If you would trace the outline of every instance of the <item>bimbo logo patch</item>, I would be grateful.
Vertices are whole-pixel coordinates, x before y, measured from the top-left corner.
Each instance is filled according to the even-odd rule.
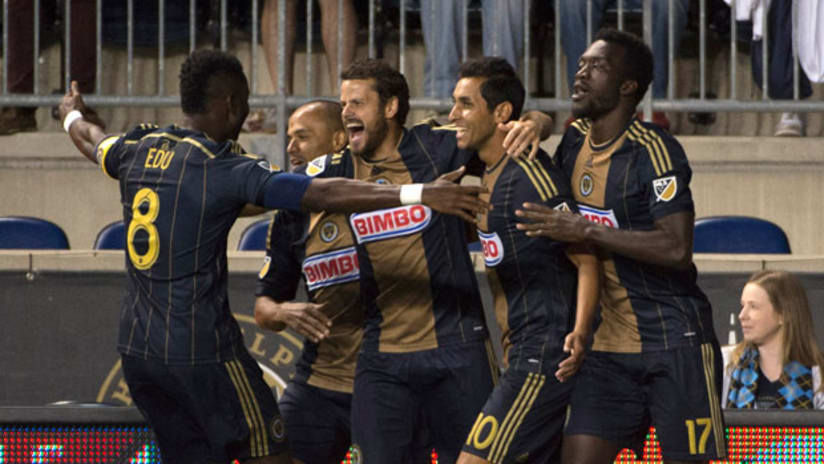
[[[401,236],[413,234],[426,228],[431,221],[432,213],[429,207],[422,205],[411,205],[350,215],[350,223],[359,244]]]
[[[504,251],[502,243],[497,233],[485,233],[478,231],[479,237],[482,247],[485,263],[488,267],[494,267],[502,261],[504,256]]]
[[[354,247],[350,247],[340,250],[314,255],[303,261],[303,273],[308,289],[311,291],[324,287],[357,280],[359,279],[359,265],[356,251]]]
[[[613,228],[620,228],[616,217],[612,209],[608,210],[603,210],[583,205],[579,205],[578,208],[580,212],[585,218],[594,223],[601,224]]]

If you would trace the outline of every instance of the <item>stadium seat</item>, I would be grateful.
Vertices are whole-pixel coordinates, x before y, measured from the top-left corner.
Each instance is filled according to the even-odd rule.
[[[266,249],[268,228],[271,218],[267,218],[259,220],[248,225],[242,232],[237,248],[238,251],[262,251]]]
[[[7,216],[0,218],[0,249],[69,249],[69,243],[66,235],[62,228],[50,221],[38,218],[30,217]]]
[[[125,228],[123,220],[119,220],[104,226],[97,235],[93,248],[96,250],[125,250]]]
[[[785,232],[776,224],[759,218],[743,216],[715,216],[696,219],[695,223],[694,242],[694,253],[756,253],[787,254],[791,253],[789,242]]]

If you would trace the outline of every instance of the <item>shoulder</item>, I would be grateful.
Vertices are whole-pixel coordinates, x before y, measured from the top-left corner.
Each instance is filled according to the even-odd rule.
[[[408,129],[408,134],[417,138],[426,144],[431,144],[449,142],[455,144],[456,140],[457,127],[451,124],[445,125],[436,125],[426,122],[422,122],[414,125]]]
[[[533,160],[526,158],[516,158],[512,160],[510,164],[520,170],[520,177],[524,180],[524,184],[532,187],[539,195],[542,200],[546,201],[558,196],[567,196],[568,188],[564,176],[558,173],[547,153],[541,150]]]
[[[351,164],[351,154],[348,148],[337,152],[320,156],[314,159],[297,169],[296,173],[306,175],[310,177],[347,177],[347,169]]]
[[[668,172],[688,168],[687,158],[682,146],[671,134],[654,124],[634,120],[627,129],[627,140],[642,149],[645,155],[640,157],[639,161],[648,164],[652,169],[655,176],[660,176]]]

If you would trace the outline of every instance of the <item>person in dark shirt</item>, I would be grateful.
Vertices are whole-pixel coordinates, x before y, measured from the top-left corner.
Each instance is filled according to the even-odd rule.
[[[599,291],[597,262],[591,250],[578,250],[566,244],[541,237],[531,237],[516,229],[515,209],[528,200],[554,208],[577,212],[567,180],[552,164],[548,155],[540,149],[535,159],[507,157],[501,142],[507,134],[498,127],[520,116],[525,91],[513,68],[503,58],[487,57],[466,62],[461,67],[458,82],[453,93],[454,104],[449,118],[457,129],[458,147],[477,151],[486,168],[481,180],[493,209],[479,218],[478,229],[496,314],[503,338],[505,372],[483,407],[464,445],[458,463],[558,462],[560,455],[560,444],[565,414],[573,382],[566,382],[576,372],[585,352]]]
[[[573,394],[563,445],[564,463],[610,463],[623,447],[639,448],[650,424],[655,425],[665,461],[703,461],[722,458],[726,455],[723,419],[719,401],[721,386],[721,353],[714,331],[711,305],[696,283],[697,271],[692,262],[694,207],[689,186],[691,170],[681,145],[657,125],[640,122],[635,117],[636,108],[652,80],[653,57],[649,47],[633,34],[604,29],[581,57],[575,79],[572,110],[577,119],[565,133],[553,158],[569,179],[581,215],[574,215],[531,203],[525,205],[519,214],[533,222],[517,226],[528,233],[573,243],[586,243],[596,246],[604,281],[600,301],[601,325],[595,330],[593,345],[582,366]]]
[[[74,81],[60,106],[65,128],[78,149],[108,175],[119,180],[127,238],[126,260],[127,284],[122,306],[118,347],[121,354],[123,371],[133,400],[147,418],[156,435],[164,461],[178,463],[228,462],[235,459],[245,462],[290,463],[286,432],[272,393],[263,380],[260,369],[245,348],[240,328],[231,314],[228,302],[226,244],[230,227],[248,204],[294,210],[360,211],[422,203],[442,212],[453,212],[472,220],[485,204],[477,198],[478,189],[457,186],[448,181],[462,174],[459,169],[428,185],[398,187],[361,183],[343,179],[322,180],[281,172],[259,157],[248,154],[235,142],[248,111],[248,83],[238,59],[218,50],[197,50],[181,66],[180,89],[184,123],[161,128],[144,123],[121,136],[106,136],[99,126],[84,119],[85,105]]]

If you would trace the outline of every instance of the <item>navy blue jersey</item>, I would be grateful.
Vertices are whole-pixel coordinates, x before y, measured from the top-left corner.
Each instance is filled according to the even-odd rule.
[[[489,192],[481,196],[493,205],[493,210],[480,216],[478,233],[481,242],[497,320],[502,332],[504,359],[510,367],[532,370],[539,367],[528,363],[544,365],[554,370],[564,357],[563,348],[564,336],[574,328],[577,284],[577,269],[566,256],[564,243],[541,237],[530,237],[515,227],[519,221],[514,213],[525,202],[540,204],[564,211],[578,212],[563,174],[554,167],[548,155],[541,150],[535,160],[515,159],[503,156],[499,162],[485,171],[482,182]]]
[[[237,350],[243,350],[241,331],[230,311],[227,290],[227,269],[226,246],[228,233],[245,204],[263,202],[264,185],[278,173],[266,161],[247,153],[234,141],[216,143],[202,133],[171,126],[159,129],[155,126],[142,125],[123,135],[104,138],[97,146],[97,158],[104,172],[119,181],[124,220],[127,229],[126,258],[127,286],[122,308],[118,348],[121,353],[142,358],[158,358],[169,364],[186,363],[221,362],[234,359]]]
[[[450,344],[485,339],[487,335],[483,311],[474,271],[467,248],[465,223],[458,217],[441,214],[424,205],[410,205],[351,215],[349,221],[356,243],[361,274],[361,292],[366,314],[363,351],[397,353],[427,350]],[[474,153],[458,149],[454,128],[435,128],[422,124],[404,131],[395,154],[378,162],[370,162],[351,154],[347,147],[342,153],[313,160],[306,168],[307,175],[325,177],[345,177],[386,184],[405,184],[431,181],[465,164],[475,157]]]
[[[695,212],[689,186],[691,170],[682,147],[671,135],[657,126],[633,119],[621,135],[611,141],[599,146],[592,143],[589,133],[590,123],[587,119],[575,121],[566,132],[557,149],[555,159],[567,176],[580,212],[590,220],[609,227],[632,230],[652,230],[657,219],[680,212]],[[593,349],[599,351],[633,353],[669,349],[682,346],[697,346],[715,339],[710,302],[696,284],[697,272],[694,264],[684,271],[658,266],[601,250],[598,258],[604,278],[600,303],[602,321],[595,334]]]
[[[322,312],[333,321],[328,336],[317,344],[305,339],[304,348],[296,365],[296,374],[293,382],[305,383],[320,388],[347,393],[352,393],[356,359],[362,336],[364,315],[360,300],[359,269],[358,259],[346,214],[300,213],[282,210],[277,212],[270,228],[264,265],[260,272],[256,294],[268,296],[278,302],[294,300],[301,276],[304,280],[310,301],[323,305]]]

